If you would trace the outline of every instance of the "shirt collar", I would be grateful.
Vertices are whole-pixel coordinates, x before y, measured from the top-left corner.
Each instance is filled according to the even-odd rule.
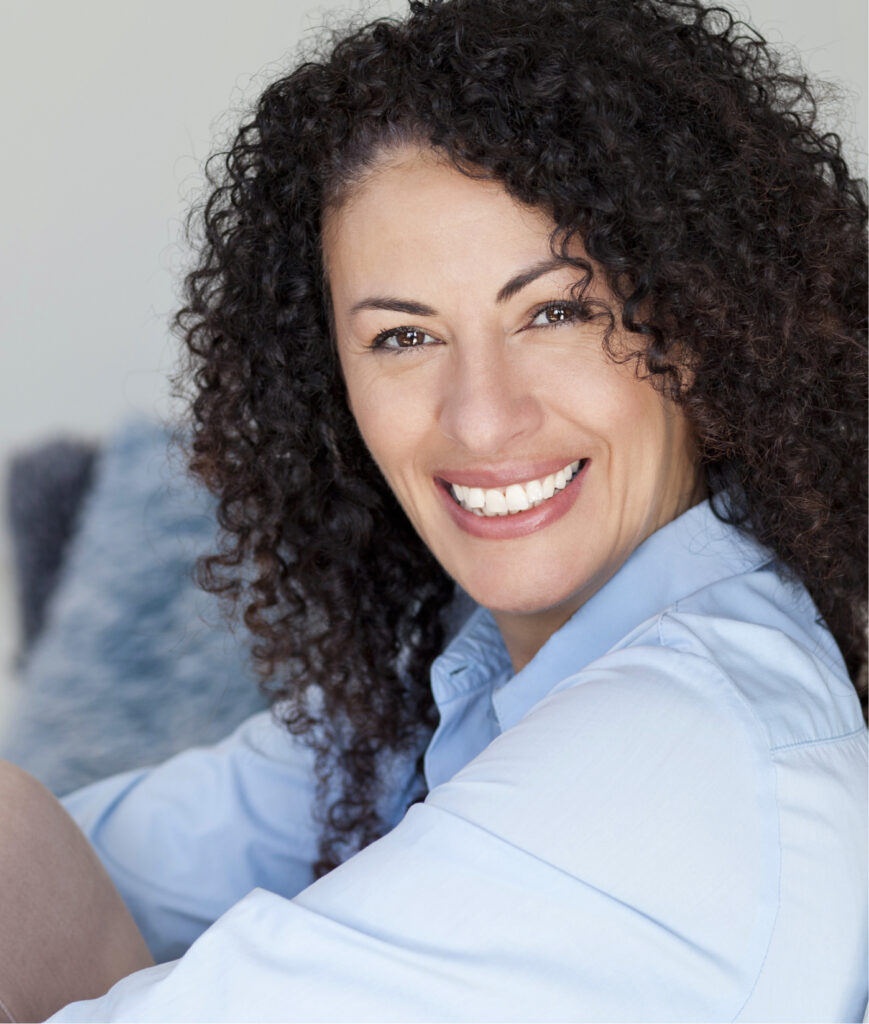
[[[635,549],[620,570],[561,627],[519,673],[512,675],[508,656],[495,621],[488,609],[478,608],[432,667],[432,692],[439,706],[455,695],[486,684],[492,687],[494,708],[502,731],[514,724],[568,674],[575,673],[598,658],[643,623],[680,600],[717,581],[754,570],[772,560],[770,552],[715,516],[707,499],[654,533]]]
[[[431,678],[433,695],[439,707],[454,697],[483,685],[494,685],[512,675],[512,667],[498,627],[489,611],[481,606],[476,607],[458,633],[438,658],[432,663]]]

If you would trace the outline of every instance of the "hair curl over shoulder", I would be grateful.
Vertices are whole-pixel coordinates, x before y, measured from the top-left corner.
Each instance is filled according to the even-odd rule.
[[[418,538],[365,449],[346,403],[333,348],[320,242],[323,211],[340,202],[386,145],[413,140],[436,148],[457,166],[498,180],[515,198],[549,211],[561,242],[579,237],[620,304],[618,312],[654,381],[681,403],[696,430],[710,493],[736,498],[717,509],[773,550],[784,570],[805,582],[855,676],[864,654],[866,567],[865,418],[866,188],[849,174],[838,137],[819,128],[815,101],[803,74],[789,70],[763,39],[724,10],[684,0],[414,0],[405,19],[379,21],[332,38],[319,54],[269,86],[228,150],[209,160],[210,195],[192,220],[201,230],[198,263],[186,279],[186,305],[175,318],[188,350],[185,378],[194,387],[192,468],[218,495],[224,547],[202,565],[204,585],[242,603],[266,690],[278,700],[286,725],[316,748],[323,826],[318,875],[380,834],[381,750],[420,752],[435,720],[427,669],[443,643],[442,613],[454,587]],[[692,383],[679,379],[687,360]]]

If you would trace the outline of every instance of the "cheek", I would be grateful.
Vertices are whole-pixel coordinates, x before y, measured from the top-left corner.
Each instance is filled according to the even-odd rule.
[[[572,375],[569,399],[576,420],[590,431],[600,448],[599,456],[606,458],[610,472],[634,486],[644,480],[659,473],[661,464],[676,439],[673,427],[675,420],[666,403],[649,381],[637,378],[632,364],[619,365],[607,360],[587,367],[583,373]]]
[[[540,393],[544,394],[551,408],[560,410],[563,415],[582,426],[608,447],[641,446],[658,431],[661,414],[660,401],[649,384],[636,378],[632,366],[614,364],[603,353],[597,352],[584,362],[561,360],[547,379],[540,379]]]
[[[389,482],[394,485],[419,449],[419,439],[423,432],[423,404],[412,388],[402,386],[401,381],[387,379],[382,375],[351,371],[346,377],[348,402],[360,432],[372,456]]]
[[[637,381],[624,393],[618,416],[618,430],[616,443],[623,453],[624,479],[636,500],[669,493],[674,488],[678,489],[693,475],[694,465],[686,420],[678,407],[659,393],[649,381]]]
[[[651,384],[645,381],[633,381],[629,388],[625,388],[618,404],[621,430],[626,440],[630,440],[639,447],[648,448],[658,447],[669,433],[669,416],[664,402],[654,390]]]

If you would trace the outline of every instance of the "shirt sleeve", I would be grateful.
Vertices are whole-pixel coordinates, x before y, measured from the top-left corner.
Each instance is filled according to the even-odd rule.
[[[69,1005],[51,1019],[59,1021],[258,1020],[268,1021],[727,1020],[734,1019],[757,977],[776,916],[779,861],[773,767],[760,727],[717,669],[693,654],[639,645],[610,655],[560,686],[445,784],[437,787],[387,835],[291,899],[258,888],[229,910],[178,961],[133,974],[100,999]]]
[[[226,910],[257,886],[289,898],[311,883],[319,830],[313,819],[315,777],[312,751],[273,719],[268,711],[249,718],[226,740],[212,747],[190,749],[158,766],[123,773],[84,787],[61,801],[86,834],[135,919],[156,961],[176,958]]]

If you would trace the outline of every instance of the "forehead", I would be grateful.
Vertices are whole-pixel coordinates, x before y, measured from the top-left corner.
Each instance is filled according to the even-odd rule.
[[[514,272],[517,263],[531,263],[550,254],[550,237],[554,225],[545,211],[517,202],[499,183],[463,174],[431,151],[409,148],[387,154],[339,206],[326,215],[323,232],[324,260],[333,292],[356,291],[359,287],[393,289],[400,280],[430,288],[490,278],[502,280]]]

